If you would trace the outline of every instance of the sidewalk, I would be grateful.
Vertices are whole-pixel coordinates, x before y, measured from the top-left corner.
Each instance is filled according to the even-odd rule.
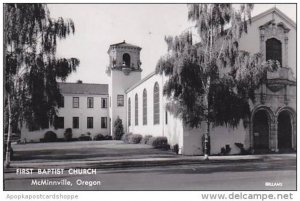
[[[183,156],[179,155],[176,157],[148,157],[146,156],[142,158],[129,158],[107,157],[102,160],[89,160],[63,161],[29,162],[16,161],[11,163],[11,168],[5,169],[4,170],[5,173],[14,173],[16,168],[32,168],[35,170],[39,168],[41,169],[46,168],[59,168],[63,169],[76,168],[92,168],[101,169],[137,167],[146,167],[161,166],[178,165],[199,164],[226,163],[250,162],[267,161],[279,161],[295,159],[296,161],[296,154],[294,153],[292,154],[276,154],[254,155],[242,155],[220,156],[210,156],[210,160],[206,161],[202,156]]]

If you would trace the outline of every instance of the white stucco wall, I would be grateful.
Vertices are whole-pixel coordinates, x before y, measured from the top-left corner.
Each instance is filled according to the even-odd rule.
[[[128,103],[129,97],[131,100],[131,125],[128,130],[130,132],[140,134],[156,136],[163,136],[163,124],[162,126],[163,120],[163,106],[164,104],[162,100],[162,80],[160,76],[159,75],[155,75],[150,78],[129,92],[127,94],[127,106],[128,108]],[[156,82],[159,84],[160,104],[160,123],[155,125],[154,126],[153,117],[153,93],[154,85]],[[143,125],[143,90],[146,89],[147,91],[147,125]],[[139,95],[138,96],[138,125],[135,125],[135,94]],[[128,111],[127,113],[127,119],[128,117]]]
[[[111,76],[109,87],[109,91],[111,102],[111,106],[109,102],[109,106],[111,121],[111,125],[112,131],[113,133],[113,125],[117,117],[119,116],[122,120],[124,128],[126,128],[125,125],[127,125],[126,110],[127,112],[127,100],[125,91],[134,84],[141,80],[141,72],[137,71],[133,71],[128,75],[124,74],[122,71],[118,70],[113,70],[112,69],[110,77]],[[117,96],[119,95],[124,95],[124,106],[122,107],[117,106]]]
[[[242,120],[236,128],[221,126],[211,127],[210,132],[210,138],[211,154],[214,155],[220,154],[222,146],[225,148],[225,145],[229,145],[231,149],[230,154],[240,154],[240,149],[234,143],[240,143],[244,144],[245,149],[249,148],[249,128],[244,128]],[[184,126],[183,151],[183,155],[203,155],[202,141],[202,137],[206,130],[206,126],[204,121],[199,128],[191,128],[187,126]]]
[[[60,117],[64,117],[64,129],[55,129],[51,126],[49,129],[45,129],[36,131],[31,131],[29,132],[27,128],[23,127],[21,131],[21,140],[25,138],[28,141],[38,141],[43,138],[46,131],[51,130],[56,133],[58,138],[63,138],[64,136],[63,134],[66,128],[72,128],[73,138],[78,138],[81,134],[85,134],[90,131],[92,137],[100,133],[104,135],[109,135],[109,121],[108,108],[101,108],[101,98],[107,98],[108,101],[108,95],[94,95],[72,94],[64,94],[64,108],[59,108],[57,116]],[[94,108],[87,108],[87,97],[94,97]],[[101,117],[107,117],[108,124],[107,129],[101,128]],[[73,122],[73,117],[79,117],[79,129],[74,129],[72,124]],[[93,117],[93,128],[88,130],[87,126],[87,117]],[[79,108],[73,108],[73,97],[79,97]]]
[[[131,124],[128,128],[128,123],[127,121],[128,132],[134,133],[136,134],[158,136],[164,136],[168,138],[168,143],[172,146],[178,144],[181,151],[183,144],[183,132],[182,121],[174,116],[169,112],[166,113],[166,108],[167,98],[163,96],[163,86],[167,78],[164,76],[156,74],[150,77],[146,80],[127,93],[127,109],[129,97],[131,100]],[[153,114],[153,98],[154,86],[157,81],[159,86],[160,110],[160,124],[154,124]],[[147,91],[147,124],[143,126],[143,92],[145,88]],[[138,125],[135,125],[135,97],[136,93],[138,96]],[[169,117],[166,123],[166,120],[166,114]],[[127,119],[128,117],[128,110],[127,112]]]

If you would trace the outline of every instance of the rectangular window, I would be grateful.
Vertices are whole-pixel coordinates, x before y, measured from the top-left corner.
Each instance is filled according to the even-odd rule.
[[[73,117],[73,129],[78,129],[79,127],[79,117]]]
[[[79,108],[79,97],[73,97],[73,108]]]
[[[64,117],[55,117],[54,124],[54,128],[57,129],[64,129]]]
[[[94,101],[93,97],[88,97],[87,100],[87,108],[93,108],[94,102]]]
[[[88,129],[92,129],[93,127],[93,117],[87,117],[87,127]]]
[[[119,107],[123,107],[124,105],[124,95],[117,95],[117,106]]]
[[[107,98],[101,98],[101,108],[107,108]]]
[[[101,117],[101,128],[107,128],[107,117]]]
[[[61,96],[61,97],[58,102],[58,107],[60,108],[64,108],[64,96]]]

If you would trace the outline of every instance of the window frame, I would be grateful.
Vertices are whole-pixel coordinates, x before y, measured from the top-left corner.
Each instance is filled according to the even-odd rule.
[[[148,120],[147,116],[148,112],[147,111],[147,103],[148,105],[147,96],[147,91],[145,88],[143,91],[143,125],[147,125],[147,118]]]
[[[165,125],[169,124],[168,123],[168,112],[166,108],[165,113]]]
[[[108,102],[107,98],[101,98],[101,108],[109,108],[108,107],[108,103],[107,100]],[[103,100],[105,102],[104,107],[103,106]]]
[[[72,102],[72,107],[75,108],[79,108],[80,106],[80,104],[79,97],[73,97]],[[75,107],[75,102],[76,104],[75,99],[79,100],[78,101],[78,103],[77,101],[78,105],[79,106]]]
[[[128,126],[131,126],[131,100],[129,97],[128,102]]]
[[[87,97],[87,108],[94,108],[94,97]],[[91,103],[91,105],[89,104]],[[90,101],[91,99],[91,102]]]
[[[139,121],[138,114],[138,95],[136,92],[135,97],[135,126],[138,126],[139,122],[138,119]]]
[[[108,127],[108,118],[106,117],[101,117],[101,129],[107,129]],[[104,128],[103,126],[103,122],[106,122]],[[105,119],[106,119],[106,121],[102,121]]]
[[[154,85],[153,92],[153,124],[155,125],[159,125],[160,123],[160,100],[159,85],[157,81]]]
[[[272,38],[268,38],[265,42],[265,53],[266,61],[271,60],[279,61],[281,67],[282,65],[283,67],[283,47],[282,42],[278,39],[274,37],[270,37]],[[274,58],[276,54],[280,54],[280,58]],[[277,46],[278,50],[280,50],[280,52],[276,52],[277,49],[273,47]]]
[[[94,128],[93,125],[93,117],[87,117],[87,129],[93,129]],[[89,122],[89,121],[91,118],[91,128]]]
[[[72,128],[75,129],[79,129],[80,125],[79,127],[79,117],[72,117]],[[73,120],[77,119],[77,126],[76,128],[74,123],[75,121]]]
[[[62,94],[61,97],[58,103],[58,107],[60,108],[64,108],[64,101],[65,103],[64,97]]]
[[[124,95],[120,94],[118,94],[117,97],[117,107],[124,107],[124,101],[125,103],[124,99]],[[120,103],[122,104],[119,104]]]

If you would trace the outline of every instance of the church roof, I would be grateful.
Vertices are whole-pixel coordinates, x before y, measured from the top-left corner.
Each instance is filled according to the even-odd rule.
[[[127,93],[134,89],[138,86],[144,82],[149,79],[157,73],[155,71],[149,74],[144,78],[136,83],[130,87],[125,91]]]
[[[253,22],[263,17],[272,13],[275,13],[283,19],[294,28],[296,28],[296,23],[281,11],[278,8],[274,7],[272,8],[271,8],[253,17],[252,17],[251,21]]]
[[[60,85],[59,86],[62,94],[76,94],[93,95],[108,95],[108,84],[98,84],[80,83],[68,83],[62,82],[58,84]]]

